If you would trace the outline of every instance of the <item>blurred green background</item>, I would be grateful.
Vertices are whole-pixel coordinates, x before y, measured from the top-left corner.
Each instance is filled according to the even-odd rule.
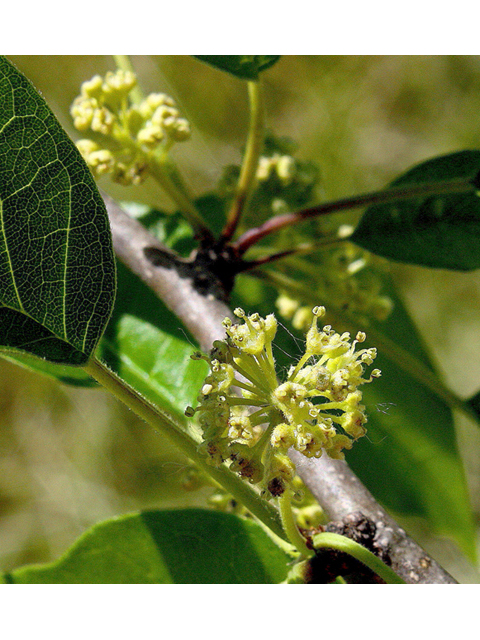
[[[22,564],[56,559],[89,525],[117,514],[142,508],[202,504],[208,491],[186,492],[180,487],[185,461],[160,437],[102,391],[67,387],[0,359],[0,567],[6,571]],[[331,199],[380,188],[415,163],[437,155],[480,146],[480,56],[286,56],[264,74],[268,125],[276,134],[290,136],[300,144],[298,158],[316,160],[322,173],[322,198]],[[239,163],[248,121],[246,84],[186,56],[132,56],[132,61],[145,92],[162,91],[172,95],[193,126],[192,140],[176,147],[173,154],[193,192],[201,194],[215,185],[226,163]],[[480,272],[464,274],[394,264],[393,275],[448,385],[463,397],[480,390]],[[111,56],[11,56],[12,60],[41,92],[69,134],[76,139],[68,108],[78,92],[81,82],[115,67]],[[432,537],[420,521],[405,523],[417,538],[460,582],[480,582],[480,569],[469,564],[451,542]],[[458,442],[464,458],[475,516],[480,523],[480,429],[458,416]],[[101,183],[114,197],[170,207],[161,192],[148,181],[140,187],[127,188]]]

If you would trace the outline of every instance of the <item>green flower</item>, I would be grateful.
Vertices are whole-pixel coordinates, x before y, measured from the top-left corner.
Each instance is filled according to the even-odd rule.
[[[367,337],[360,331],[352,342],[349,333],[338,334],[328,325],[318,329],[318,321],[325,313],[324,307],[316,307],[306,338],[306,351],[296,365],[292,366],[285,381],[280,382],[277,377],[272,348],[277,329],[277,322],[273,314],[263,318],[256,314],[248,315],[240,308],[233,313],[243,322],[235,324],[229,319],[224,320],[227,336],[225,341],[216,341],[209,357],[199,353],[192,357],[206,359],[211,369],[198,396],[199,406],[187,408],[186,415],[192,417],[196,414],[204,436],[200,449],[214,466],[228,461],[231,469],[252,483],[259,485],[268,497],[278,497],[294,482],[295,466],[286,453],[291,446],[307,457],[320,457],[324,451],[331,457],[342,459],[344,450],[352,447],[354,441],[366,433],[365,424],[367,420],[359,386],[381,375],[378,369],[373,370],[368,378],[364,377],[365,367],[372,364],[376,356],[376,349],[356,349]]]
[[[86,139],[78,141],[77,145],[84,159],[96,177],[109,173],[113,181],[123,185],[138,185],[145,179],[153,162],[153,154],[158,150],[160,156],[168,151],[174,144],[188,139],[191,134],[189,122],[180,116],[173,99],[163,94],[151,94],[139,104],[131,104],[129,97],[130,92],[136,87],[137,81],[135,74],[126,71],[119,70],[105,74],[104,78],[98,75],[81,85],[80,95],[75,98],[70,110],[75,128],[83,132],[90,132],[94,140]],[[91,145],[95,145],[95,155]]]

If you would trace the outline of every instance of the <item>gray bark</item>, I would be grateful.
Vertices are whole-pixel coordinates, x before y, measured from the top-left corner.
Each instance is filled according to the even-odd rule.
[[[454,579],[441,567],[413,540],[405,532],[376,501],[344,461],[333,460],[324,455],[321,459],[308,460],[293,450],[292,457],[297,466],[298,473],[332,520],[344,521],[353,515],[361,513],[375,524],[376,529],[375,544],[389,556],[392,567],[407,583],[423,583],[438,584],[457,583]],[[120,260],[149,286],[156,294],[177,316],[196,339],[203,350],[208,353],[215,339],[223,339],[225,334],[221,321],[227,316],[232,317],[231,310],[212,295],[199,294],[193,287],[191,279],[187,278],[176,268],[174,255],[148,232],[139,222],[131,218],[109,197],[104,195],[111,225],[114,248]],[[165,264],[170,266],[153,266],[144,250],[153,247],[160,250],[166,257]],[[171,255],[171,266],[167,259]]]

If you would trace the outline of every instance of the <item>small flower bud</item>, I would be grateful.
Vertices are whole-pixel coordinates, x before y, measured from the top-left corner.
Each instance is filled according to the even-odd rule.
[[[87,160],[88,164],[92,169],[96,176],[100,176],[105,174],[111,172],[114,166],[114,159],[112,154],[109,150],[101,149],[97,151],[92,151],[88,156]]]
[[[281,294],[276,301],[276,305],[279,310],[279,312],[283,317],[287,319],[291,319],[299,307],[299,302],[291,298],[285,294]]]
[[[187,120],[183,118],[179,118],[176,122],[176,126],[174,128],[170,133],[170,137],[177,142],[181,142],[186,140],[191,137],[191,131],[190,126]]]
[[[258,181],[262,182],[267,181],[270,176],[273,166],[271,158],[264,157],[260,157],[256,173],[256,177]]]
[[[159,144],[164,138],[164,134],[160,126],[156,125],[150,124],[139,130],[137,136],[137,140],[139,144],[145,145],[152,148]]]
[[[84,158],[86,160],[91,153],[99,150],[100,148],[98,144],[89,139],[81,139],[76,142],[76,145],[81,154]]]
[[[278,176],[282,182],[286,184],[290,183],[293,179],[296,170],[295,161],[293,157],[286,155],[282,155],[284,156],[279,157],[276,163],[276,171]]]
[[[118,70],[114,72],[109,71],[105,76],[105,80],[102,86],[102,91],[106,100],[113,104],[117,103],[127,96],[130,91],[136,86],[137,82],[136,75],[129,71]]]
[[[94,110],[93,115],[91,122],[91,130],[100,133],[104,135],[109,135],[112,131],[113,127],[114,117],[111,111],[109,111],[106,107],[102,107]]]
[[[272,433],[271,440],[272,446],[286,451],[295,443],[295,436],[294,429],[292,426],[285,423],[281,423],[275,427]]]
[[[86,81],[81,84],[81,95],[90,98],[94,98],[98,99],[101,95],[103,79],[98,75],[94,75],[90,80]]]
[[[80,131],[86,131],[91,125],[94,114],[99,105],[95,99],[89,99],[79,96],[74,101],[70,110],[70,112],[73,118],[73,123],[75,128]]]
[[[308,306],[303,306],[298,309],[295,313],[292,320],[292,324],[295,329],[304,331],[308,329],[311,324],[311,310]]]

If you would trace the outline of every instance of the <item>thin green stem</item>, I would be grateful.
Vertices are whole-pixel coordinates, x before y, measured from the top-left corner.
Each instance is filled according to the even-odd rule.
[[[229,406],[242,406],[263,407],[267,407],[265,399],[256,400],[248,398],[233,398],[229,397],[227,400]]]
[[[264,105],[261,81],[248,81],[248,86],[250,110],[250,120],[247,141],[238,184],[234,201],[227,217],[227,222],[221,235],[226,242],[231,239],[237,228],[254,186],[257,167],[264,140]]]
[[[271,391],[267,385],[263,384],[263,382],[257,379],[255,373],[256,367],[256,362],[253,366],[249,361],[253,357],[242,353],[242,367],[235,361],[235,368],[238,373],[244,377],[249,380],[265,394],[268,395]]]
[[[404,580],[399,576],[379,558],[363,546],[347,537],[332,533],[320,533],[313,536],[312,542],[315,550],[326,548],[344,552],[363,563],[366,567],[370,569],[388,584],[406,584]]]
[[[115,55],[113,56],[117,69],[127,72],[135,73],[134,69],[129,56],[125,55]],[[144,99],[144,95],[142,89],[137,85],[131,91],[129,95],[133,104],[139,104]]]
[[[118,376],[93,356],[85,366],[84,370],[105,388],[151,426],[165,435],[189,458],[228,492],[230,493],[275,534],[285,540],[286,536],[283,530],[279,513],[270,503],[260,497],[253,488],[225,467],[216,468],[208,465],[205,459],[197,451],[198,443],[170,416],[162,411],[137,392]]]
[[[262,352],[255,357],[261,370],[264,374],[271,390],[272,391],[278,386],[278,382],[274,366],[273,355],[269,359],[266,354],[263,350]]]
[[[263,395],[264,394],[260,395],[257,389],[253,386],[238,380],[239,379],[235,378],[235,382],[233,386],[243,389],[257,396],[258,397],[262,397]]]
[[[446,387],[433,371],[417,358],[397,344],[380,330],[372,326],[365,326],[360,318],[355,318],[355,324],[347,315],[336,309],[333,304],[329,304],[329,313],[340,320],[354,334],[359,328],[365,331],[383,354],[416,380],[429,389],[452,409],[458,409],[478,423],[479,419],[475,412],[468,403]],[[255,272],[251,271],[250,275],[269,282],[275,286],[298,296],[314,305],[318,303],[315,293],[310,289],[302,285],[293,279],[279,272],[269,271]]]
[[[297,364],[295,368],[288,378],[289,381],[293,381],[300,370],[312,356],[313,355],[307,352],[301,358]]]
[[[256,426],[263,423],[267,421],[270,411],[265,408],[261,408],[254,412],[249,415],[250,423],[251,421],[252,426]]]
[[[175,203],[185,218],[192,226],[197,235],[202,239],[207,240],[213,240],[213,233],[208,226],[189,197],[181,190],[170,176],[170,172],[167,166],[167,161],[163,162],[156,154],[153,153],[148,155],[148,167],[151,175]]]
[[[315,553],[307,547],[305,538],[301,534],[295,521],[291,504],[292,493],[290,488],[286,488],[282,495],[279,497],[278,501],[283,527],[291,543],[298,551],[302,557],[307,558],[312,557]]]

